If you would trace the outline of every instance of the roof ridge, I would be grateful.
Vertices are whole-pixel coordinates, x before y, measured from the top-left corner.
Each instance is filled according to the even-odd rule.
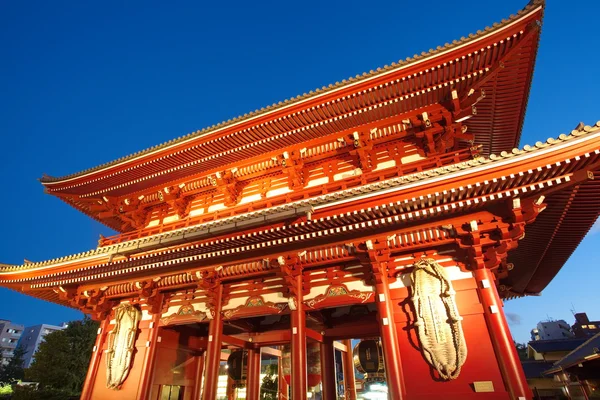
[[[54,177],[44,174],[39,180],[42,184],[58,182],[100,170],[164,148],[181,142],[208,134],[218,129],[224,128],[254,117],[274,111],[285,107],[341,88],[345,86],[370,79],[376,77],[394,69],[408,65],[451,49],[489,33],[497,31],[538,6],[545,7],[545,0],[531,0],[524,8],[502,20],[468,35],[443,45],[422,53],[384,66],[343,80],[308,92],[261,108],[253,111],[187,134],[119,158],[78,172],[58,177]]]
[[[570,337],[564,337],[566,338],[556,339],[547,339],[533,340],[527,343],[539,343],[558,342],[563,342],[573,340],[581,340],[584,338]]]

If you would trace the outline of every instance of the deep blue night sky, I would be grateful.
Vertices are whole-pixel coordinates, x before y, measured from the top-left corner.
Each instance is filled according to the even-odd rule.
[[[468,0],[459,3],[443,1],[417,2],[309,2],[254,2],[247,4],[228,2],[124,2],[0,2],[0,61],[1,208],[4,216],[0,231],[0,262],[21,264],[24,258],[38,261],[95,248],[99,234],[110,235],[111,231],[45,193],[37,180],[43,173],[56,176],[76,172],[308,91],[384,65],[457,39],[509,16],[525,5],[524,1],[485,2]],[[597,2],[548,2],[522,143],[533,143],[571,130],[580,120],[593,125],[600,117],[597,96],[600,87],[598,72],[600,36],[594,19],[600,12]],[[600,319],[598,288],[600,233],[591,233],[541,297],[522,299],[506,303],[516,340],[526,341],[529,330],[540,320],[549,317],[573,320],[569,310],[588,311],[591,318]],[[80,317],[81,313],[0,288],[0,316],[22,324],[56,323]]]

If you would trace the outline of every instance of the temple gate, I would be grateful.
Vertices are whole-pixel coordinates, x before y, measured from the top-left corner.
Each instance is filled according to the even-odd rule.
[[[42,299],[80,309],[101,322],[81,399],[259,399],[264,378],[277,378],[277,386],[263,384],[263,392],[278,399],[335,398],[446,399],[532,399],[503,312],[502,300],[540,293],[568,258],[598,216],[600,125],[579,125],[569,134],[518,149],[518,144],[539,38],[544,3],[535,1],[511,18],[452,44],[198,132],[78,174],[41,180],[46,191],[120,233],[100,239],[97,249],[59,259],[0,268],[0,284]]]

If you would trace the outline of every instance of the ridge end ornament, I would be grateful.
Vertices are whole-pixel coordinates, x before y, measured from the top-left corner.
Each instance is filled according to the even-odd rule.
[[[415,324],[423,356],[426,360],[439,374],[442,379],[447,380],[457,379],[467,356],[467,349],[461,323],[462,319],[458,312],[455,297],[456,293],[444,268],[432,258],[424,258],[415,262],[411,278],[412,284],[411,288],[415,319]]]

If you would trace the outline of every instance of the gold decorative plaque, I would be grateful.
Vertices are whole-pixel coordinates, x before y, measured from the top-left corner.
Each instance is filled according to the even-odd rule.
[[[115,323],[114,329],[108,333],[108,347],[106,351],[106,356],[107,378],[106,383],[107,387],[118,391],[126,378],[130,368],[138,325],[141,318],[141,311],[134,306],[128,303],[122,303],[114,309]]]
[[[493,383],[492,381],[478,381],[473,383],[475,392],[494,392],[494,388]]]

